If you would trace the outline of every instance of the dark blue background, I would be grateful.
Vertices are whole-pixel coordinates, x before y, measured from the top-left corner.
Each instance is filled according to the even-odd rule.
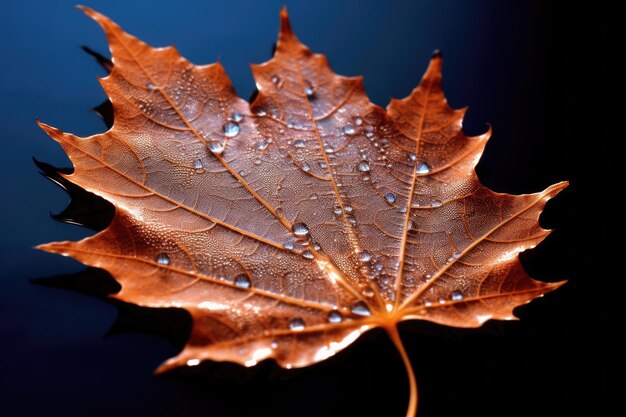
[[[495,133],[478,168],[482,181],[499,192],[536,192],[557,181],[569,179],[573,185],[547,207],[541,224],[557,230],[538,248],[523,258],[532,275],[547,280],[571,279],[564,289],[519,310],[522,322],[489,325],[472,332],[406,324],[403,336],[416,369],[422,397],[419,416],[445,416],[465,411],[485,415],[547,415],[575,408],[581,412],[603,406],[606,383],[607,292],[598,284],[606,278],[597,272],[600,240],[606,235],[605,219],[598,212],[592,176],[607,157],[605,116],[599,103],[607,85],[606,62],[595,58],[605,55],[608,34],[601,10],[560,8],[537,1],[203,1],[179,0],[171,1],[89,1],[85,4],[110,16],[131,33],[156,46],[174,44],[184,56],[199,64],[221,60],[240,95],[247,98],[254,87],[248,64],[268,60],[276,35],[280,5],[287,4],[297,36],[315,51],[327,54],[336,73],[363,76],[367,91],[374,102],[385,107],[390,97],[405,97],[419,81],[434,48],[441,49],[445,58],[444,77],[448,98],[453,107],[470,106],[465,125],[467,133],[479,133],[491,122]],[[137,333],[102,338],[117,316],[115,308],[100,299],[32,284],[29,279],[82,270],[82,266],[72,260],[32,250],[33,245],[56,240],[79,239],[93,232],[53,221],[47,213],[61,211],[68,202],[67,195],[40,176],[31,161],[31,156],[60,166],[69,164],[59,146],[36,127],[35,117],[69,132],[85,135],[105,130],[100,120],[88,110],[106,99],[95,77],[105,73],[78,47],[82,44],[106,53],[105,39],[98,26],[72,7],[75,1],[0,2],[0,94],[2,191],[0,253],[0,415],[127,416],[258,415],[370,415],[383,408],[389,416],[404,416],[407,388],[401,362],[384,335],[375,332],[333,359],[311,368],[286,373],[267,363],[257,371],[217,366],[195,375],[151,376],[152,369],[177,351],[167,340]]]

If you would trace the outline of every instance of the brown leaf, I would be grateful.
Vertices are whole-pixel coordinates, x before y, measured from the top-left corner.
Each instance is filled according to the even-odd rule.
[[[285,368],[306,366],[328,358],[374,327],[385,328],[400,351],[410,376],[411,394],[408,415],[415,414],[417,394],[412,370],[397,331],[398,322],[415,318],[458,327],[477,327],[490,319],[513,319],[513,309],[562,285],[533,281],[522,269],[517,254],[538,244],[548,233],[537,222],[545,203],[567,185],[561,182],[537,194],[516,196],[496,193],[481,185],[473,170],[491,133],[469,138],[461,130],[464,111],[449,109],[441,87],[441,55],[435,54],[419,86],[405,99],[392,101],[386,111],[368,101],[360,77],[349,78],[333,74],[324,55],[313,54],[292,32],[285,9],[281,14],[281,28],[274,58],[252,68],[259,94],[251,105],[237,96],[221,64],[194,66],[172,47],[152,48],[128,34],[106,17],[83,7],[105,30],[113,58],[112,72],[100,81],[114,108],[114,126],[107,132],[82,139],[41,123],[41,127],[64,148],[76,168],[65,179],[113,203],[117,212],[107,230],[79,242],[60,242],[39,246],[43,250],[71,256],[86,264],[106,269],[123,287],[114,297],[143,306],[185,308],[194,319],[191,337],[181,354],[160,366],[161,371],[206,360],[232,361],[249,367],[269,357]]]

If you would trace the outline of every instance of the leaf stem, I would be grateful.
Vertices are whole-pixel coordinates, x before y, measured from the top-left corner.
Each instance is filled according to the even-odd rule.
[[[410,394],[406,417],[414,417],[416,416],[418,401],[418,393],[416,380],[412,365],[401,339],[396,324],[384,327],[393,343],[397,349],[402,359],[406,369],[409,382]]]

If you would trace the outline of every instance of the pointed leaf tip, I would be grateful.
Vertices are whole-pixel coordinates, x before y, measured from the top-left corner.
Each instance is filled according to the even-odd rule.
[[[442,69],[442,61],[443,61],[441,52],[438,49],[434,51],[425,74],[425,78],[428,77],[435,77],[433,76],[441,77]]]
[[[281,7],[280,16],[280,37],[292,37],[293,33],[286,6]]]

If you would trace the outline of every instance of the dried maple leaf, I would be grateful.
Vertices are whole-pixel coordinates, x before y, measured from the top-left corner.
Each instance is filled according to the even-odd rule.
[[[115,298],[143,306],[184,308],[194,317],[191,338],[181,353],[160,366],[161,371],[206,360],[232,361],[249,367],[269,357],[285,368],[306,366],[327,359],[372,328],[384,327],[397,347],[408,371],[411,394],[407,416],[416,413],[417,392],[412,368],[397,331],[398,322],[414,319],[426,320],[450,326],[477,327],[490,319],[513,319],[512,309],[562,285],[535,281],[523,271],[517,254],[538,244],[548,233],[537,222],[545,203],[567,185],[561,182],[537,194],[515,196],[492,192],[481,184],[473,170],[491,133],[469,138],[461,132],[464,111],[449,109],[441,88],[441,55],[435,54],[419,86],[405,99],[392,101],[386,111],[368,101],[360,77],[348,78],[332,73],[324,56],[314,54],[293,35],[285,9],[281,14],[281,28],[274,58],[252,68],[259,94],[251,105],[237,96],[220,63],[195,67],[172,47],[154,49],[128,34],[106,17],[83,7],[105,30],[113,59],[112,73],[100,81],[114,106],[114,126],[106,133],[80,138],[41,123],[41,127],[65,149],[76,170],[64,178],[116,205],[115,217],[107,230],[81,241],[40,245],[40,249],[74,257],[85,264],[106,269],[123,287]]]

